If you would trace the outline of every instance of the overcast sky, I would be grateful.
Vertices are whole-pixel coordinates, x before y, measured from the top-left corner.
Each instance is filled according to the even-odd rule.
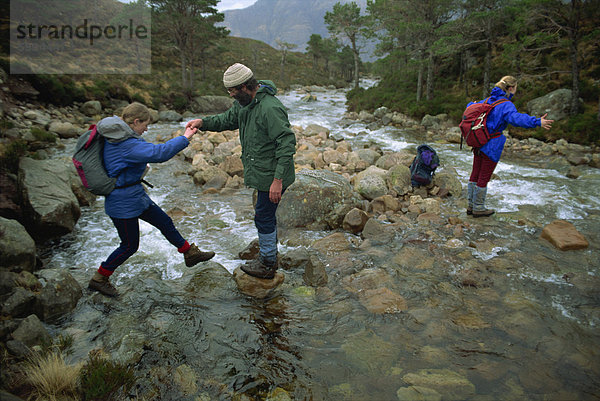
[[[223,11],[233,9],[240,9],[248,7],[254,4],[258,0],[221,0],[217,5],[217,9],[222,12]],[[118,0],[127,4],[134,0]]]
[[[254,4],[257,0],[222,0],[217,4],[217,8],[220,12],[221,11],[232,9],[240,9],[248,7]]]

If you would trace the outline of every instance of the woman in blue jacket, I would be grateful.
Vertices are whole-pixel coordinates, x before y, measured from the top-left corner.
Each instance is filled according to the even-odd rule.
[[[487,192],[487,185],[501,156],[506,140],[504,134],[490,140],[480,148],[473,148],[474,157],[472,170],[468,185],[468,203],[467,214],[477,217],[484,217],[492,215],[495,211],[484,206]],[[511,76],[505,76],[496,84],[491,93],[490,97],[479,102],[486,102],[491,104],[503,98],[510,100],[493,107],[487,118],[487,127],[490,134],[503,132],[509,124],[517,127],[528,128],[534,128],[540,126],[545,129],[550,130],[553,120],[546,119],[547,113],[540,118],[517,112],[515,105],[510,101],[517,91],[517,79]]]
[[[171,218],[157,205],[150,199],[141,183],[142,178],[148,163],[158,163],[167,161],[188,146],[190,139],[198,129],[186,128],[184,135],[174,138],[163,144],[150,144],[140,137],[146,131],[151,118],[149,110],[141,103],[133,103],[124,108],[122,118],[115,116],[102,119],[97,125],[98,132],[106,139],[104,149],[104,163],[109,177],[117,177],[116,188],[105,198],[105,212],[112,220],[118,232],[121,242],[118,248],[114,250],[100,266],[90,281],[88,287],[108,296],[117,296],[118,292],[108,279],[116,269],[138,250],[139,242],[139,218],[158,228],[168,241],[183,254],[186,265],[190,267],[202,261],[208,260],[214,256],[214,252],[201,252],[195,244],[189,244],[176,229]]]

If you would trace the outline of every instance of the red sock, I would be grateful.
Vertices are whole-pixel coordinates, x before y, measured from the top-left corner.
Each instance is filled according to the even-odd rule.
[[[184,245],[179,248],[178,247],[178,252],[183,253],[187,252],[190,248],[190,244],[186,241],[185,241]]]
[[[104,276],[109,277],[115,272],[106,269],[101,266],[100,266],[98,270],[99,273]]]

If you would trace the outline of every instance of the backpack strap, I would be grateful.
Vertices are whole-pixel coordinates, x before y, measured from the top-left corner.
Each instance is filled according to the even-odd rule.
[[[115,186],[115,189],[120,189],[129,187],[142,183],[146,185],[151,188],[154,188],[154,186],[145,180],[143,179],[141,179],[134,182],[120,186]]]
[[[95,137],[96,137],[97,133],[96,125],[93,124],[89,126],[88,130],[90,130],[92,131],[89,137],[84,146],[84,149],[88,149],[91,144],[91,143]]]

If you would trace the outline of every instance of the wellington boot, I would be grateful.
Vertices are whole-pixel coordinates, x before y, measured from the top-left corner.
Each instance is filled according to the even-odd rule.
[[[96,271],[93,276],[88,285],[89,289],[97,291],[107,296],[111,297],[115,297],[119,295],[118,291],[116,289],[110,282],[108,276],[105,276]]]
[[[483,187],[475,186],[474,190],[473,199],[473,203],[472,216],[476,218],[481,217],[486,217],[490,216],[496,212],[492,209],[487,209],[485,206],[486,197],[487,193],[487,187]]]
[[[277,262],[271,263],[273,264],[265,263],[259,256],[259,258],[249,261],[245,264],[241,266],[241,270],[247,274],[254,277],[258,278],[267,279],[273,279],[275,275],[277,268]]]
[[[191,244],[189,249],[184,253],[184,257],[185,263],[187,267],[191,267],[195,265],[200,262],[208,261],[215,256],[215,253],[211,251],[206,252],[199,250],[195,244]]]

